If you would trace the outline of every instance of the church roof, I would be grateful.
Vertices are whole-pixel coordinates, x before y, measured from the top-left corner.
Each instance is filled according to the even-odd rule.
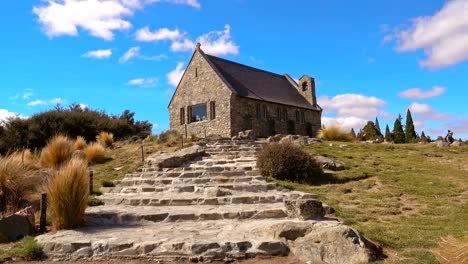
[[[303,108],[319,110],[318,106],[311,105],[299,92],[296,84],[289,76],[278,74],[255,68],[217,57],[208,54],[204,54],[206,59],[210,62],[220,76],[227,84],[232,91],[239,96],[260,100],[287,105]]]

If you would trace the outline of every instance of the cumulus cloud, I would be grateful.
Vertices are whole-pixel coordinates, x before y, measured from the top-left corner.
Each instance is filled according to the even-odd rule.
[[[399,27],[395,28],[392,33],[384,36],[384,42],[396,41],[396,50],[400,52],[407,52],[423,49],[427,55],[427,59],[419,62],[421,66],[433,69],[437,69],[460,63],[468,59],[468,0],[452,0],[446,2],[444,6],[432,16],[424,16],[413,18],[410,26]]]
[[[114,37],[114,31],[131,29],[132,25],[128,18],[132,16],[136,10],[144,8],[147,5],[158,2],[164,2],[187,5],[197,8],[201,7],[200,3],[196,0],[44,0],[42,4],[34,7],[33,12],[37,17],[45,32],[50,37],[55,37],[64,35],[75,36],[79,35],[79,29],[83,29],[93,36],[107,40],[112,40]]]
[[[111,49],[104,49],[102,50],[97,50],[89,51],[83,54],[82,57],[91,58],[102,59],[109,58],[112,54],[112,53]]]
[[[88,108],[88,105],[83,103],[80,103],[79,106],[82,110],[83,108],[83,110]]]
[[[429,105],[416,102],[413,102],[408,108],[412,112],[410,113],[415,114],[416,118],[420,120],[421,121],[445,121],[449,119],[450,119],[450,115],[436,111],[437,110],[430,106]]]
[[[26,118],[28,118],[17,113],[8,111],[7,109],[0,109],[0,126],[1,124],[1,123],[9,118],[15,117]]]
[[[146,27],[139,29],[136,33],[135,39],[138,41],[149,42],[154,42],[158,41],[167,40],[176,41],[183,37],[183,35],[178,29],[172,30],[171,30],[167,28],[161,28],[154,31],[151,31],[147,25]]]
[[[155,77],[150,77],[148,78],[140,78],[129,80],[127,83],[127,85],[135,86],[139,86],[145,88],[152,87],[156,85],[157,85],[158,79]]]
[[[45,105],[49,104],[45,101],[43,100],[34,100],[36,101],[32,101],[26,104],[29,106],[34,106]]]
[[[418,88],[415,88],[409,89],[399,93],[398,95],[401,97],[413,99],[425,99],[442,95],[445,91],[447,87],[434,86],[431,90],[425,91],[422,90]]]
[[[225,55],[230,54],[235,55],[239,54],[239,46],[232,40],[231,33],[231,29],[230,25],[226,24],[223,31],[211,31],[197,38],[196,42],[199,42],[202,46],[203,51],[209,54],[214,55]],[[187,38],[183,38],[173,42],[171,46],[171,51],[192,51],[195,46],[195,42]]]
[[[372,120],[376,117],[382,117],[387,119],[391,117],[391,115],[382,109],[387,103],[383,100],[373,96],[367,96],[359,94],[341,94],[333,97],[323,96],[318,98],[318,103],[323,109],[325,115],[335,115],[335,117],[326,116],[322,117],[322,122],[325,126],[330,125],[338,125],[345,129],[357,128],[361,128],[366,124],[368,120]]]
[[[174,70],[168,73],[167,75],[168,83],[174,86],[177,86],[179,83],[185,70],[184,68],[183,70],[184,63],[180,62],[179,62]]]

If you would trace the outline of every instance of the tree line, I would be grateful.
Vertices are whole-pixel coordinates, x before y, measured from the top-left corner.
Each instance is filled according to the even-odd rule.
[[[77,104],[72,104],[66,108],[57,104],[54,109],[35,114],[29,118],[25,119],[18,117],[12,117],[0,123],[0,154],[4,155],[5,153],[14,151],[20,149],[28,148],[32,150],[44,147],[49,139],[55,135],[59,134],[63,134],[73,138],[80,136],[84,137],[88,141],[94,141],[97,135],[102,131],[111,132],[116,140],[127,138],[134,136],[145,137],[151,133],[152,124],[147,121],[135,121],[134,117],[135,113],[128,110],[123,111],[121,115],[110,115],[103,111],[99,111],[81,107]]]

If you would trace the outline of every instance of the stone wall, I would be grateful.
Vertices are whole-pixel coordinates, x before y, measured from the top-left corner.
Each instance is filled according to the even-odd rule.
[[[169,106],[170,118],[170,128],[178,131],[183,135],[189,137],[193,135],[200,137],[207,135],[219,135],[225,137],[231,137],[230,106],[231,91],[218,76],[201,54],[202,51],[197,50],[194,54],[192,60],[189,64]],[[189,123],[189,106],[206,103],[208,120],[204,121]],[[215,102],[216,114],[216,118],[210,121],[210,102]],[[185,108],[185,124],[181,124],[180,119],[180,108]]]
[[[231,113],[232,135],[237,135],[238,132],[249,129],[253,129],[258,137],[267,137],[276,134],[295,134],[312,136],[316,136],[321,126],[321,115],[320,111],[300,108],[261,101],[232,95],[231,100]],[[283,117],[280,122],[277,117],[277,110],[278,106],[282,111],[287,110],[287,119],[290,121],[285,121]],[[298,121],[297,123],[295,113],[296,109],[300,112],[304,112],[305,122]],[[288,130],[288,122],[294,125],[294,131],[292,132],[290,127]],[[260,116],[257,118],[257,105],[260,105]],[[264,117],[263,107],[266,107],[267,113],[266,118]],[[310,127],[308,128],[308,123]]]

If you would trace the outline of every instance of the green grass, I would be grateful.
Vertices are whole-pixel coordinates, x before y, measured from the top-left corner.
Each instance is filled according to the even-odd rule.
[[[438,263],[430,250],[436,248],[440,239],[451,236],[462,241],[468,241],[468,192],[468,146],[444,148],[438,148],[433,145],[421,145],[417,144],[393,145],[356,143],[324,142],[325,143],[304,147],[312,153],[323,155],[344,163],[348,170],[337,172],[335,176],[342,183],[331,183],[312,186],[288,182],[277,182],[287,188],[310,192],[318,194],[323,201],[336,209],[335,216],[358,230],[368,238],[381,244],[387,252],[396,252],[396,254],[388,254],[389,258],[379,263]]]
[[[0,249],[0,262],[13,258],[21,258],[29,261],[32,260],[40,260],[43,255],[43,251],[41,246],[37,243],[33,237],[28,236],[17,242],[6,244],[1,244]]]

